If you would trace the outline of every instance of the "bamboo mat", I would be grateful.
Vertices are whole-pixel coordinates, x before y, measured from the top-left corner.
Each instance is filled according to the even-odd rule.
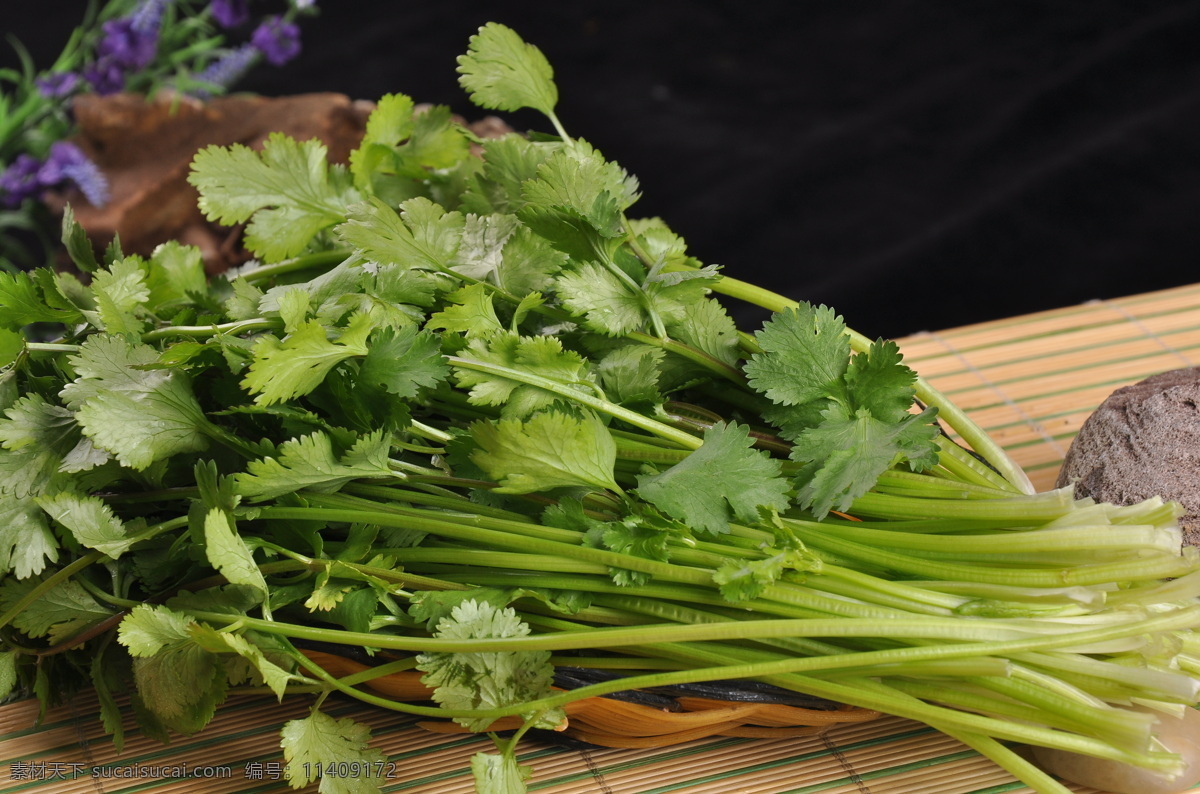
[[[1039,490],[1053,487],[1060,461],[1085,418],[1112,390],[1157,372],[1200,364],[1200,284],[943,331],[920,333],[898,341],[910,364],[975,418],[1024,467]],[[892,717],[838,728],[822,736],[780,740],[714,738],[658,750],[580,750],[527,740],[519,756],[535,768],[530,790],[550,794],[1027,794],[1031,791],[967,747],[920,724]],[[0,707],[0,794],[26,791],[47,794],[122,792],[225,794],[292,791],[280,776],[279,726],[307,712],[306,698],[287,700],[231,698],[204,732],[163,745],[138,735],[128,716],[125,750],[118,756],[99,724],[94,696],[88,693],[48,712],[38,725],[36,703],[21,701]],[[413,794],[471,794],[469,757],[492,747],[488,738],[432,735],[416,727],[413,718],[342,700],[324,707],[334,717],[351,717],[372,727],[373,743],[395,765],[383,791]],[[1084,787],[1073,788],[1079,794],[1103,794]]]

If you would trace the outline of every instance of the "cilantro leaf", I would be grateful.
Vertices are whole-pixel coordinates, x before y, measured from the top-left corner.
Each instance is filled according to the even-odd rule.
[[[564,350],[560,338],[552,336],[525,337],[512,333],[500,333],[488,340],[474,339],[462,355],[481,362],[529,374],[575,388],[584,393],[592,393],[593,378],[586,360],[574,351]],[[534,385],[499,374],[454,366],[456,380],[461,387],[469,389],[469,401],[478,405],[502,406],[503,416],[526,416],[560,400],[560,396]]]
[[[528,790],[526,783],[532,776],[532,766],[525,764],[521,764],[512,752],[496,753],[475,753],[471,758],[470,764],[477,794],[525,794]]]
[[[828,307],[804,305],[778,314],[764,325],[756,337],[763,352],[755,355],[746,363],[745,371],[753,388],[764,394],[776,404],[786,406],[801,405],[833,399],[844,401],[845,388],[843,378],[847,368],[850,354],[850,344],[843,319]]]
[[[422,388],[432,388],[449,376],[449,367],[440,351],[440,339],[427,331],[418,331],[412,326],[396,330],[384,329],[373,338],[368,352],[359,370],[359,377],[362,382],[382,385],[388,392],[406,399],[415,397]]]
[[[414,104],[411,98],[402,94],[387,94],[379,99],[367,120],[363,137],[358,147],[350,153],[349,166],[356,186],[364,190],[370,187],[372,174],[378,169],[379,165],[392,157],[394,153],[393,147],[411,134],[413,126],[413,114]]]
[[[426,673],[421,682],[434,689],[433,699],[444,707],[454,709],[490,709],[545,697],[550,694],[553,675],[549,651],[449,653],[428,653],[417,655],[417,668]],[[439,622],[435,636],[448,639],[497,639],[528,636],[531,630],[511,608],[498,608],[490,603],[467,600],[452,609],[450,616]],[[560,708],[540,715],[534,727],[555,728],[565,717]],[[472,731],[484,731],[494,720],[485,718],[454,718]]]
[[[474,284],[463,287],[446,297],[450,303],[444,309],[431,315],[426,325],[427,330],[442,330],[452,333],[463,333],[468,339],[480,337],[488,338],[503,330],[503,326],[496,314],[491,293],[483,284]]]
[[[912,414],[916,374],[905,365],[895,343],[881,340],[872,344],[867,352],[850,357],[845,325],[829,308],[805,306],[776,315],[757,335],[762,352],[754,355],[745,368],[752,387],[768,396],[777,405],[764,413],[794,445],[790,457],[804,465],[796,479],[798,501],[822,518],[832,509],[845,510],[872,487],[883,472],[901,462],[918,471],[937,464],[935,408]]]
[[[759,521],[759,506],[782,510],[789,506],[787,481],[780,476],[781,464],[760,451],[751,449],[753,442],[745,425],[716,423],[705,433],[703,445],[679,463],[659,474],[638,476],[638,494],[669,515],[684,521],[697,530],[714,534],[727,532],[732,519],[752,523]]]
[[[659,387],[660,367],[666,355],[662,349],[638,344],[629,344],[618,347],[604,355],[597,367],[597,373],[608,398],[619,404],[661,403],[663,399]]]
[[[6,493],[18,498],[45,493],[56,479],[61,479],[58,470],[65,456],[76,446],[80,437],[79,428],[71,411],[49,402],[34,392],[22,397],[6,410],[0,424],[0,494]]]
[[[320,492],[332,492],[351,480],[363,477],[391,477],[388,457],[390,446],[388,439],[381,430],[358,439],[351,449],[339,459],[335,457],[330,437],[321,431],[282,443],[277,455],[248,463],[246,472],[234,474],[236,493],[246,498],[257,501],[273,499],[285,494],[304,489]]]
[[[376,198],[352,207],[336,230],[339,237],[369,262],[442,271],[449,269],[458,250],[465,221],[461,213],[447,211],[422,196],[403,202],[400,215],[389,206]]]
[[[462,205],[465,210],[481,214],[500,213],[513,214],[526,203],[522,190],[523,182],[537,177],[537,168],[552,152],[557,145],[531,141],[521,134],[511,133],[501,137],[484,141],[482,145],[484,162],[482,172],[475,174],[462,199]]]
[[[936,465],[938,459],[936,441],[939,431],[933,422],[937,409],[927,409],[919,414],[906,414],[906,418],[898,422],[883,421],[874,417],[867,408],[860,408],[852,415],[845,413],[840,406],[832,406],[823,413],[824,421],[818,427],[807,430],[796,438],[791,455],[793,459],[807,464],[796,478],[800,503],[810,507],[819,518],[832,509],[843,511],[850,509],[854,500],[868,491],[883,472],[904,460],[916,471]]]
[[[0,701],[4,701],[15,689],[18,681],[16,661],[18,653],[11,651],[2,651],[0,655]]]
[[[100,329],[112,334],[136,335],[146,326],[142,316],[151,292],[146,283],[141,257],[133,256],[113,262],[109,268],[99,270],[93,275],[91,288],[97,307],[97,312],[84,312],[89,320]]]
[[[234,523],[226,511],[215,506],[205,514],[204,522],[205,552],[209,563],[224,576],[230,584],[253,587],[259,591],[264,600],[269,593],[265,578],[255,562],[251,550],[236,531]]]
[[[37,281],[29,273],[0,271],[0,327],[15,331],[26,325],[39,322],[58,323],[76,323],[81,317],[79,312],[50,305]]]
[[[541,51],[536,47],[523,41],[515,31],[501,24],[489,22],[470,38],[467,53],[458,57],[459,82],[475,104],[488,109],[514,111],[528,107],[539,111],[549,117],[553,117],[558,98],[557,88],[553,81],[553,70]]]
[[[264,683],[282,700],[287,685],[293,678],[292,674],[269,659],[260,647],[240,634],[215,630],[208,626],[198,623],[193,623],[188,626],[189,637],[201,648],[215,654],[234,653],[247,661],[259,675]]]
[[[503,266],[503,252],[506,244],[521,225],[516,216],[498,214],[482,215],[468,214],[465,218],[460,245],[450,269],[469,278],[480,281],[490,280],[496,282],[495,274]]]
[[[641,331],[644,324],[645,314],[642,296],[608,269],[597,263],[586,263],[571,271],[563,273],[556,279],[556,290],[566,308],[576,315],[582,317],[583,325],[589,329],[613,336],[621,336],[633,331]]]
[[[0,491],[0,574],[12,572],[19,580],[41,572],[48,562],[52,563],[58,561],[58,543],[46,520],[45,514],[31,497],[19,497],[4,491]]]
[[[118,641],[125,646],[134,658],[134,677],[141,703],[166,727],[184,734],[194,734],[207,724],[224,698],[227,679],[225,666],[219,656],[206,650],[194,641],[190,632],[192,620],[161,606],[154,607],[143,604],[133,609],[118,628]]]
[[[87,626],[110,617],[115,613],[109,608],[102,605],[76,581],[68,579],[42,595],[14,617],[13,625],[31,638],[49,636],[52,643],[69,638]],[[0,587],[0,609],[8,609],[42,582],[40,578],[32,577],[21,581],[9,579]]]
[[[500,484],[499,493],[527,493],[562,487],[586,487],[619,491],[613,475],[616,452],[615,443],[601,420],[589,411],[580,418],[563,412],[550,410],[533,415],[526,421],[503,419],[496,422],[476,422],[471,427],[471,433],[480,448],[470,455],[472,461]]]
[[[285,761],[285,776],[293,788],[301,788],[319,779],[318,791],[322,794],[373,794],[379,791],[382,781],[380,775],[369,772],[360,776],[336,775],[337,764],[347,763],[364,770],[380,769],[386,757],[382,752],[369,746],[370,728],[349,718],[335,719],[315,710],[307,718],[288,721],[281,730],[281,740]],[[327,775],[321,774],[328,766],[335,770],[335,774]]]
[[[261,405],[280,403],[308,393],[320,385],[330,370],[341,362],[351,358],[366,356],[368,352],[367,338],[373,329],[371,319],[364,315],[355,315],[334,341],[329,340],[325,326],[315,320],[305,321],[297,330],[281,341],[275,336],[267,334],[260,337],[253,348],[253,360],[241,385],[255,395],[255,402]]]
[[[148,369],[140,368],[158,361],[158,352],[148,345],[129,343],[119,337],[97,335],[88,338],[70,361],[79,377],[61,390],[61,397],[72,407],[78,407],[76,417],[84,432],[96,446],[111,453],[125,466],[143,471],[154,462],[179,453],[204,450],[208,443],[205,433],[208,423],[185,374],[178,370]]]
[[[176,241],[172,240],[161,244],[155,248],[148,262],[145,283],[149,290],[148,303],[156,311],[161,311],[165,306],[189,300],[189,294],[204,295],[207,291],[207,283],[201,251],[197,247],[183,245]]]
[[[128,536],[126,527],[113,513],[110,507],[97,497],[89,495],[80,495],[64,491],[52,496],[37,498],[37,503],[57,522],[67,528],[82,546],[100,551],[113,559],[117,559],[139,539]]]
[[[210,146],[199,151],[193,161],[187,181],[200,192],[199,206],[207,219],[227,225],[246,223],[245,243],[248,249],[272,262],[301,253],[317,233],[344,220],[346,207],[356,196],[340,193],[329,180],[326,146],[317,139],[298,142],[280,133],[272,133],[265,142],[261,154],[239,143],[226,147]]]
[[[723,565],[714,572],[713,579],[723,596],[730,601],[752,600],[758,597],[787,570],[818,571],[821,563],[819,559],[800,549],[782,551],[765,558],[756,560],[731,560]]]

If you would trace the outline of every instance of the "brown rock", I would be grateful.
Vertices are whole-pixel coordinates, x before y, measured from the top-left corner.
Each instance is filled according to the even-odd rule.
[[[1186,542],[1200,546],[1200,368],[1188,368],[1162,373],[1112,393],[1082,426],[1064,461],[1057,483],[1060,487],[1075,482],[1077,495],[1118,504],[1130,504],[1156,496],[1179,502],[1186,512],[1180,521]]]

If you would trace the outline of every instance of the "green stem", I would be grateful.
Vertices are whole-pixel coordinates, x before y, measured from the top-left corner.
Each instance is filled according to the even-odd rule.
[[[349,250],[341,249],[308,254],[262,266],[236,276],[251,284],[270,280],[278,276],[315,268],[328,267],[342,263],[353,253]]]
[[[569,385],[511,368],[459,356],[445,356],[446,360],[453,366],[463,369],[481,372],[539,388],[613,417],[691,450],[698,449],[703,442],[694,436],[608,401],[597,398]]]
[[[106,557],[98,551],[92,551],[60,569],[42,581],[14,603],[4,612],[0,616],[0,627],[6,626],[29,606],[43,597],[59,585],[90,565]]]

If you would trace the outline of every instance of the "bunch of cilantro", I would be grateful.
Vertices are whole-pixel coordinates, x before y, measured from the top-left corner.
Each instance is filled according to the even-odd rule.
[[[333,692],[408,713],[454,719],[476,732],[514,716],[523,727],[471,762],[480,794],[523,791],[530,771],[516,761],[515,744],[528,728],[562,729],[567,702],[623,689],[742,677],[921,720],[969,743],[1042,792],[1066,791],[1003,743],[1030,742],[1173,771],[1179,759],[1154,749],[1152,717],[1123,707],[1134,701],[1172,712],[1198,700],[1200,562],[1180,549],[1176,506],[1153,502],[1122,508],[1075,501],[1067,490],[1033,495],[1019,469],[959,410],[906,367],[894,343],[860,338],[831,309],[794,303],[704,267],[661,219],[630,219],[637,180],[560,124],[551,70],[541,53],[502,25],[485,25],[459,60],[462,86],[485,109],[541,111],[555,131],[475,141],[442,106],[416,113],[411,98],[395,93],[381,99],[347,168],[329,164],[321,143],[273,136],[259,152],[237,145],[198,152],[190,178],[210,219],[245,226],[244,242],[257,259],[238,271],[208,280],[198,250],[167,242],[148,259],[123,255],[117,242],[97,258],[68,212],[62,241],[81,272],[0,272],[0,695],[29,688],[47,704],[82,679],[97,689],[106,730],[122,743],[120,692],[129,691],[142,732],[161,738],[201,731],[230,693],[257,691],[312,699],[312,712],[280,731],[289,782],[330,792],[375,791],[382,780],[324,775],[322,770],[382,768],[366,727],[321,711]],[[383,662],[368,675],[336,678],[303,652],[311,641],[367,649]],[[396,703],[362,687],[371,675],[422,670],[434,704]],[[625,670],[627,677],[564,692],[551,689],[556,664]],[[754,301],[776,312],[755,335],[737,329],[715,294]],[[940,417],[977,455],[942,434]]]

